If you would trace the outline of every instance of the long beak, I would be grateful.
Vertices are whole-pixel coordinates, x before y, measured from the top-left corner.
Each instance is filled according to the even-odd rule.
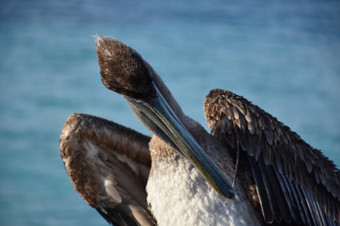
[[[143,101],[137,101],[131,98],[127,101],[134,105],[166,135],[178,148],[196,167],[210,184],[215,191],[222,196],[229,199],[234,197],[234,192],[230,183],[225,176],[217,166],[203,150],[170,107],[165,100],[154,84],[154,86],[158,95],[152,99],[148,104]]]

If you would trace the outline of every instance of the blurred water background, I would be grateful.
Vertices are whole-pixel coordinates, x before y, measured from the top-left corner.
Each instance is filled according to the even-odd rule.
[[[122,98],[106,89],[101,83],[94,45],[94,34],[101,34],[116,37],[137,50],[154,68],[161,76],[188,115],[192,116],[207,128],[203,113],[203,100],[211,88],[224,88],[243,96],[278,118],[314,147],[320,149],[339,166],[340,158],[340,1],[257,1],[243,0],[235,2],[218,0],[208,1],[158,1],[154,0],[134,1],[104,1],[14,0],[0,2],[0,208],[0,225],[107,225],[103,219],[81,199],[73,189],[59,154],[59,135],[64,122],[71,113],[78,112],[92,114],[112,120],[150,135],[135,118]]]

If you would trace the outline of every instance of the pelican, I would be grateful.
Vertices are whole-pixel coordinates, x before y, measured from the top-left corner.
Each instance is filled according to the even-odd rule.
[[[319,151],[313,148],[301,139],[298,135],[272,116],[240,96],[222,89],[213,89],[207,96],[204,103],[204,113],[212,133],[207,132],[200,124],[184,114],[175,99],[154,69],[133,49],[111,37],[98,36],[96,43],[96,47],[102,82],[109,89],[122,95],[141,123],[154,134],[151,138],[107,120],[84,114],[72,114],[65,123],[60,138],[60,148],[65,167],[75,189],[88,204],[95,209],[112,225],[264,225],[268,224],[289,225],[340,225],[340,177],[339,171],[332,162]]]

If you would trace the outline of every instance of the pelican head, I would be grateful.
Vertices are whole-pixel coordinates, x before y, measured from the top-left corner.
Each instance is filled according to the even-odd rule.
[[[113,38],[100,36],[97,41],[96,46],[99,65],[100,65],[102,81],[107,88],[116,92],[122,95],[136,99],[140,99],[147,101],[156,95],[156,92],[152,84],[152,79],[150,73],[150,67],[135,50],[125,45],[121,42]]]
[[[201,173],[215,190],[219,194],[227,198],[234,198],[234,192],[229,181],[222,172],[204,151],[191,134],[163,96],[164,91],[164,87],[159,87],[154,70],[151,67],[136,51],[117,40],[112,38],[100,36],[97,40],[96,44],[98,60],[100,67],[101,75],[103,83],[107,88],[122,95],[127,101],[132,110],[143,124],[154,134],[173,146],[189,160]]]

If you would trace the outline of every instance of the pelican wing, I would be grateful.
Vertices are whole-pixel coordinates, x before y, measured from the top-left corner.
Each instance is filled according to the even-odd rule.
[[[219,138],[225,145],[231,149],[235,158],[240,160],[239,176],[243,170],[251,172],[257,195],[256,199],[261,209],[264,220],[268,223],[274,222],[301,223],[308,225],[340,225],[340,173],[333,163],[318,150],[314,149],[306,143],[295,133],[272,116],[242,97],[225,90],[215,89],[208,94],[204,105],[206,118],[213,135]],[[239,157],[237,154],[239,149]]]
[[[60,144],[61,156],[64,162],[66,170],[71,179],[73,185],[75,189],[88,204],[94,208],[110,223],[116,225],[155,225],[153,218],[147,207],[145,188],[149,174],[151,161],[148,146],[150,138],[134,131],[106,120],[93,116],[82,114],[72,114],[65,123],[60,138]]]

